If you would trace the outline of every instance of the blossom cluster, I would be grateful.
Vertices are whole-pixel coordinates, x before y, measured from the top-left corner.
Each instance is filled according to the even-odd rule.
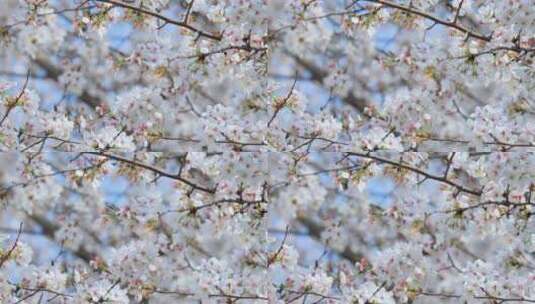
[[[535,24],[533,0],[370,0],[366,1],[292,0],[74,0],[4,0],[0,12],[0,275],[0,303],[420,303],[535,303],[535,197]]]

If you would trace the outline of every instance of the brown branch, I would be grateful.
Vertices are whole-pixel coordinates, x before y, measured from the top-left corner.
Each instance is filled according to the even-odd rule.
[[[420,16],[435,22],[436,23],[455,29],[464,33],[468,35],[468,37],[473,37],[480,40],[488,42],[493,38],[491,36],[487,36],[474,32],[467,28],[457,23],[457,20],[451,21],[443,20],[436,17],[420,10],[411,7],[398,4],[394,3],[390,1],[382,0],[362,0],[364,1],[381,4],[388,7],[397,9],[412,14]]]
[[[446,168],[443,176],[446,180],[451,167],[453,159],[455,156],[456,152],[452,152],[450,156],[447,159]]]
[[[183,21],[177,21],[154,12],[144,9],[140,7],[133,6],[125,3],[113,0],[95,0],[95,1],[109,4],[131,10],[136,12],[154,17],[163,21],[168,24],[172,24],[182,28],[188,29],[188,30],[198,34],[200,36],[213,40],[220,41],[222,38],[220,34],[215,35],[196,28],[190,25]]]
[[[512,148],[526,148],[535,147],[535,144],[527,143],[513,143],[505,142],[498,140],[497,141],[495,137],[495,141],[486,141],[481,143],[485,145],[497,146],[501,146],[503,147],[499,149],[504,149],[508,150]],[[472,142],[468,140],[458,139],[454,139],[442,138],[423,136],[417,136],[417,137],[427,141],[445,142],[450,143],[468,144]]]
[[[193,5],[195,0],[191,0],[188,5],[186,13],[184,17],[183,23],[187,24],[188,23],[192,8],[193,8]]]
[[[380,290],[384,288],[387,282],[385,280],[373,293],[364,303],[365,304],[371,304],[376,302],[374,301],[373,303],[372,300],[380,291]]]
[[[530,299],[522,297],[515,298],[509,297],[510,298],[495,296],[491,295],[487,290],[481,287],[481,291],[486,295],[484,296],[474,296],[475,299],[489,300],[493,300],[493,301],[498,303],[515,302],[520,302],[535,303],[535,300]]]
[[[289,226],[287,226],[285,230],[284,236],[282,241],[275,253],[268,257],[266,266],[268,267],[276,261],[283,249],[288,237],[289,233]]]
[[[6,107],[7,107],[6,113],[5,113],[0,121],[0,128],[4,122],[7,118],[13,108],[15,108],[22,97],[23,96],[29,82],[30,76],[30,70],[28,70],[26,74],[26,78],[22,88],[15,100],[9,102]]]
[[[529,54],[535,52],[535,48],[527,48],[519,46],[498,46],[487,50],[476,53],[464,55],[453,57],[447,58],[450,59],[472,59],[472,60],[480,56],[484,55],[491,54],[495,55],[497,52],[502,51],[509,51],[514,52],[519,54],[519,56],[524,56]]]
[[[457,266],[449,252],[447,252],[447,256],[448,260],[450,263],[452,268],[453,268],[460,273],[465,273],[465,271],[464,271]]]
[[[463,4],[464,0],[461,0],[456,10],[454,18],[452,22],[453,24],[457,23],[458,18]]]
[[[8,283],[12,285],[17,289],[18,289],[31,292],[30,294],[22,298],[22,299],[14,303],[21,303],[39,293],[49,293],[53,295],[55,296],[47,301],[51,302],[52,299],[60,297],[67,298],[73,298],[74,296],[46,288],[42,287],[26,287],[20,284],[18,284]]]
[[[0,259],[0,268],[2,267],[4,263],[8,260],[18,245],[18,242],[20,238],[22,231],[23,226],[23,222],[21,222],[19,226],[19,227],[16,238],[12,246],[7,252],[7,253],[1,256]]]
[[[213,298],[225,298],[229,300],[229,303],[234,303],[241,300],[255,300],[268,301],[268,298],[262,296],[254,295],[240,295],[226,294],[220,289],[221,293],[217,294],[208,294],[208,297]],[[191,297],[196,295],[190,292],[159,289],[143,288],[146,290],[153,293],[169,295],[174,295],[184,297]]]
[[[200,210],[212,207],[218,207],[227,204],[231,205],[233,204],[242,206],[241,211],[242,211],[251,206],[256,205],[261,205],[267,202],[263,200],[255,200],[249,201],[242,198],[235,198],[233,199],[224,199],[218,200],[213,202],[198,206],[181,208],[182,209],[169,210],[161,214],[174,213],[180,213],[187,212],[191,214],[196,214]]]
[[[210,56],[223,53],[226,54],[227,51],[231,51],[233,50],[250,52],[254,54],[267,51],[267,47],[254,47],[248,44],[242,45],[233,45],[210,51],[204,53],[192,54],[194,55],[177,56],[172,58],[171,61],[178,59],[192,59],[197,58],[202,61],[203,60]]]
[[[350,152],[347,155],[370,159],[377,161],[381,163],[385,163],[403,169],[422,175],[426,178],[434,180],[443,183],[447,184],[457,189],[457,191],[462,192],[476,196],[481,196],[482,192],[481,190],[475,190],[467,188],[455,182],[445,178],[441,176],[434,175],[420,169],[395,161],[377,156],[370,153]]]
[[[473,299],[480,300],[492,300],[492,303],[518,302],[535,303],[535,300],[530,299],[522,297],[515,298],[511,297],[510,298],[495,296],[492,295],[482,288],[482,290],[485,294],[485,296],[474,296]],[[455,298],[461,298],[461,295],[455,294],[443,293],[427,292],[423,291],[416,294],[419,296],[423,296],[434,297],[454,299]]]
[[[511,209],[507,212],[510,212],[514,210],[514,209],[529,206],[535,206],[535,203],[527,202],[517,202],[519,203],[512,202],[505,200],[507,201],[488,201],[465,207],[459,208],[450,209],[436,212],[439,213],[454,213],[461,214],[465,212],[466,211],[479,208],[484,208],[490,206],[497,206],[508,207]]]
[[[77,12],[94,9],[96,7],[92,5],[86,6],[85,5],[90,1],[88,0],[83,1],[83,2],[76,6],[71,8],[67,8],[44,13],[32,14],[26,19],[17,21],[8,25],[0,26],[0,33],[2,30],[7,31],[8,31],[12,28],[23,24],[27,24],[30,23],[30,19],[37,17],[43,17],[53,15],[60,15],[64,13],[73,12]]]
[[[282,102],[276,104],[275,106],[275,110],[272,116],[268,122],[266,127],[270,127],[271,124],[276,117],[277,115],[280,111],[287,103],[293,94],[294,89],[297,81],[297,76],[294,80],[292,85],[287,95],[282,101]]]
[[[151,171],[161,176],[177,180],[191,187],[192,189],[201,191],[206,193],[213,194],[216,192],[216,188],[210,188],[196,184],[193,182],[182,177],[178,174],[169,173],[162,170],[156,167],[146,164],[138,162],[134,160],[111,154],[104,152],[89,151],[87,152],[81,152],[81,154],[95,155],[96,156],[105,157],[109,159],[124,163]]]
[[[287,290],[289,294],[298,294],[294,297],[288,299],[284,302],[288,304],[293,303],[302,298],[303,298],[303,303],[308,303],[306,299],[309,296],[319,297],[320,299],[311,303],[320,303],[328,299],[337,302],[341,300],[339,297],[335,297],[326,295],[316,292],[309,290],[305,287],[304,290],[296,291],[298,290]]]

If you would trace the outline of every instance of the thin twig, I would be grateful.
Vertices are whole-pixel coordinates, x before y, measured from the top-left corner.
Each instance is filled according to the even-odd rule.
[[[0,268],[2,267],[4,263],[8,260],[18,245],[19,240],[22,233],[23,223],[22,221],[19,225],[19,226],[16,238],[12,247],[7,251],[8,252],[1,257],[0,258]]]
[[[217,35],[210,33],[204,31],[196,28],[182,21],[178,21],[148,10],[121,2],[113,0],[95,0],[95,1],[104,3],[113,4],[112,5],[135,11],[139,13],[151,16],[161,20],[169,24],[172,24],[189,30],[193,32],[198,34],[199,36],[218,41],[222,39],[221,35]]]
[[[15,107],[22,97],[23,96],[28,84],[30,77],[30,70],[28,70],[26,74],[26,78],[23,86],[20,92],[14,101],[7,105],[7,109],[6,112],[0,121],[0,128],[4,122],[7,118],[13,108]]]

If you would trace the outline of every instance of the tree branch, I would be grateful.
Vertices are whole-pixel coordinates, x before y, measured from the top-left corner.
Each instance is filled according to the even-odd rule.
[[[467,28],[457,23],[457,18],[453,21],[443,20],[415,8],[397,4],[390,1],[382,0],[356,0],[359,1],[364,1],[381,4],[388,7],[397,9],[412,14],[420,16],[433,21],[436,23],[455,29],[464,33],[471,37],[488,42],[492,40],[492,36],[487,36],[474,32]]]
[[[139,13],[151,16],[161,20],[168,24],[172,24],[179,27],[184,28],[196,33],[200,36],[213,40],[220,41],[222,38],[220,34],[215,35],[196,28],[190,25],[183,21],[174,20],[154,12],[138,7],[133,6],[128,4],[113,0],[95,0],[95,1],[104,3],[113,4],[112,5],[135,11]]]

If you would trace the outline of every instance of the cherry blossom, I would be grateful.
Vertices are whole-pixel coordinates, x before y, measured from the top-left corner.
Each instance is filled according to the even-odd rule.
[[[4,0],[0,14],[0,303],[15,303],[535,303],[535,203],[532,198],[535,175],[535,3],[531,0],[371,0],[363,1],[291,0]]]

